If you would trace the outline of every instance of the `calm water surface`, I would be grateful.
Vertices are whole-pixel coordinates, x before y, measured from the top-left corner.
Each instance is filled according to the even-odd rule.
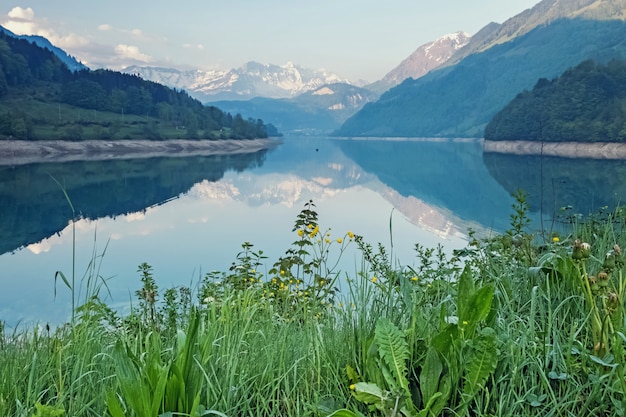
[[[483,154],[480,141],[430,140],[337,140],[325,138],[285,138],[284,144],[273,150],[248,155],[180,158],[163,158],[0,167],[0,319],[10,325],[65,321],[71,311],[69,292],[59,281],[54,292],[55,270],[71,277],[73,242],[76,248],[76,280],[80,281],[95,255],[98,273],[106,278],[111,294],[107,302],[115,306],[127,305],[140,285],[137,267],[142,261],[151,264],[160,289],[181,285],[194,285],[207,271],[226,271],[246,240],[265,252],[268,270],[296,238],[292,228],[297,214],[311,198],[316,203],[322,229],[331,228],[333,238],[343,236],[348,230],[361,235],[371,244],[381,243],[391,250],[399,265],[414,265],[414,243],[430,247],[442,244],[448,251],[465,246],[468,227],[483,233],[507,227],[513,201],[511,193],[520,188],[531,191],[528,197],[536,219],[540,207],[548,218],[555,206],[578,203],[582,212],[618,201],[626,192],[618,180],[626,168],[620,161],[581,161]],[[345,252],[341,262],[342,270],[353,274],[362,259],[355,250]],[[52,176],[64,185],[79,220],[71,227],[72,210]]]

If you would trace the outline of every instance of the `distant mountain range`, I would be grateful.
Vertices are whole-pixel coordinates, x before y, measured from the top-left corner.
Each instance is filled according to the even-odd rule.
[[[351,84],[348,80],[330,72],[306,69],[295,64],[289,63],[281,66],[269,64],[263,64],[251,61],[239,67],[225,71],[214,70],[206,71],[198,69],[182,71],[177,69],[143,66],[131,66],[124,68],[122,72],[138,75],[145,79],[163,84],[172,87],[185,90],[193,97],[203,102],[213,102],[223,100],[244,100],[257,97],[278,98],[290,98],[302,93],[313,90],[325,84],[342,83]]]
[[[508,20],[502,25],[490,24],[474,36],[466,46],[460,49],[441,67],[417,79],[409,79],[381,96],[377,102],[370,103],[345,122],[336,134],[343,136],[483,137],[485,127],[494,115],[518,94],[533,87],[540,78],[552,78],[588,59],[601,63],[616,59],[626,59],[626,2],[622,0],[545,0],[532,8]]]

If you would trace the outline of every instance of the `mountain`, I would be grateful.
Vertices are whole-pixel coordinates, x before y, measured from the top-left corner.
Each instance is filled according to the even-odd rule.
[[[84,65],[73,57],[69,55],[63,50],[53,45],[50,41],[43,37],[34,35],[17,35],[0,25],[0,31],[6,35],[12,37],[25,40],[42,48],[47,49],[53,53],[62,62],[67,66],[69,70],[74,72],[82,70],[89,69]]]
[[[569,68],[589,59],[600,63],[626,58],[626,23],[622,20],[626,6],[624,0],[564,1],[545,0],[500,26],[491,24],[475,35],[467,46],[459,50],[458,54],[466,54],[466,48],[473,48],[482,38],[487,49],[467,55],[455,64],[445,65],[416,80],[409,79],[381,96],[377,102],[369,104],[345,122],[336,133],[343,136],[417,136],[482,137],[485,126],[491,118],[520,92],[532,88],[540,78],[554,78]],[[512,39],[504,41],[506,33]]]
[[[467,45],[470,40],[470,35],[464,32],[456,32],[456,33],[445,35],[433,41],[420,46],[417,50],[404,60],[395,68],[388,73],[380,80],[365,87],[380,94],[397,85],[408,78],[416,79],[447,62],[457,51]]]
[[[258,117],[275,126],[280,132],[297,132],[303,134],[326,134],[336,129],[349,117],[358,111],[367,103],[377,99],[378,95],[366,89],[343,83],[336,83],[322,86],[289,99],[277,99],[258,97],[250,100],[226,101],[220,101],[209,103],[227,112],[234,114],[238,113],[245,117]]]
[[[493,118],[491,122],[485,127],[485,140],[520,140],[554,142],[563,141],[590,142],[624,142],[626,136],[626,61],[612,61],[606,66],[598,65],[591,61],[585,61],[576,67],[568,70],[559,77],[552,80],[540,79],[533,89],[519,94]]]
[[[493,46],[507,42],[524,35],[540,26],[549,24],[563,18],[577,18],[597,20],[623,19],[626,3],[622,0],[545,0],[507,20],[503,24],[491,23],[483,28],[468,42],[467,46],[458,51],[447,63],[449,65],[456,64],[469,55],[486,50]]]
[[[248,62],[240,67],[226,71],[180,70],[165,68],[142,66],[131,66],[124,68],[123,72],[137,75],[143,78],[179,89],[184,89],[193,97],[203,102],[213,102],[223,100],[245,100],[257,97],[282,98],[290,98],[302,93],[313,90],[323,85],[342,82],[349,84],[348,80],[343,79],[334,73],[306,69],[292,63],[281,66],[254,62]]]
[[[207,107],[186,93],[131,75],[103,69],[92,71],[87,69],[73,72],[49,49],[40,47],[31,41],[0,32],[0,139],[51,140],[113,139],[223,139],[261,138],[277,134],[272,126],[266,126],[259,118],[245,120],[239,115],[232,116],[212,106]]]

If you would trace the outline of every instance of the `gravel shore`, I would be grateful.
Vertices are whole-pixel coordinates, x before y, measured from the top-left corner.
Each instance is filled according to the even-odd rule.
[[[613,143],[595,142],[591,143],[571,142],[544,142],[544,143],[529,141],[485,141],[483,143],[483,151],[488,152],[522,155],[537,155],[554,156],[570,158],[613,159],[626,159],[626,143]]]
[[[282,142],[278,139],[270,138],[269,139],[233,140],[168,140],[162,141],[140,140],[124,140],[110,141],[102,140],[68,141],[24,141],[6,140],[0,141],[0,165],[19,165],[32,163],[53,162],[63,162],[87,160],[99,160],[145,158],[166,156],[171,157],[180,157],[198,155],[231,154],[256,152],[260,150],[274,148]]]

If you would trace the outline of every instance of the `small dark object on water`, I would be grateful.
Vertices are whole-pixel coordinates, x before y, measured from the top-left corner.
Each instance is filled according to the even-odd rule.
[[[319,148],[316,148],[316,152],[320,151],[319,150]]]

